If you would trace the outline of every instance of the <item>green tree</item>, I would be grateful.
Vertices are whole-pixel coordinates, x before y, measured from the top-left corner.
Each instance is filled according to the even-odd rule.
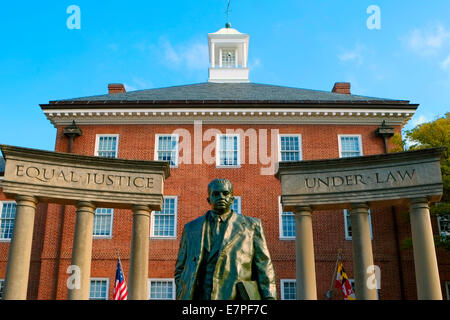
[[[445,148],[441,162],[441,168],[443,184],[443,195],[441,201],[430,208],[431,215],[442,216],[446,215],[450,216],[450,111],[442,117],[430,122],[424,123],[410,130],[405,131],[405,136],[407,138],[403,141],[399,135],[393,137],[392,142],[394,145],[393,152],[396,152],[404,150],[416,150],[437,147],[445,147]],[[436,237],[435,242],[437,247],[442,247],[450,251],[450,236],[443,234]]]

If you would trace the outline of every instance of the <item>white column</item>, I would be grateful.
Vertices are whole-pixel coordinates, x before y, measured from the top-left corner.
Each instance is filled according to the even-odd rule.
[[[151,213],[149,206],[139,205],[135,205],[133,208],[133,225],[132,234],[131,251],[129,275],[129,294],[128,296],[129,300],[148,300],[148,270],[149,248],[150,215]]]
[[[442,300],[442,293],[440,283],[439,273],[434,242],[428,202],[427,198],[410,199],[410,218],[413,246],[417,293],[419,300]]]
[[[95,205],[88,201],[79,201],[77,204],[76,220],[73,244],[71,265],[78,267],[80,271],[80,288],[69,288],[68,297],[69,300],[89,300],[92,250],[93,225],[95,210]]]
[[[312,216],[312,208],[307,206],[297,207],[295,211],[296,229],[296,278],[297,300],[317,300],[316,278],[315,269],[315,263],[313,239]]]
[[[32,196],[24,196],[18,195],[16,198],[16,214],[12,240],[10,244],[5,283],[5,293],[3,298],[6,300],[26,300],[27,294],[32,243],[35,213],[37,203],[37,199]]]
[[[377,296],[376,287],[369,287],[368,283],[369,277],[373,277],[373,273],[367,273],[368,267],[374,264],[373,259],[372,246],[370,233],[369,212],[369,207],[364,203],[352,204],[351,216],[352,230],[353,264],[354,268],[355,288],[356,300],[377,300]]]
[[[211,41],[211,67],[214,68],[215,68],[215,45],[214,41]]]

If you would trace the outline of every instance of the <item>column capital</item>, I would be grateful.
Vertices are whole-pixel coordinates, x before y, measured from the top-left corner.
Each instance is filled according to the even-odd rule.
[[[409,202],[412,207],[418,207],[429,208],[429,201],[427,197],[419,197],[417,198],[413,198],[409,199]]]
[[[96,207],[92,202],[88,201],[87,201],[82,200],[78,201],[76,205],[78,211],[79,210],[81,209],[79,208],[83,208],[87,211],[95,211]]]
[[[38,201],[38,200],[35,196],[21,195],[16,195],[15,200],[17,204],[18,205],[31,207],[35,209],[37,205]]]
[[[312,207],[308,206],[296,206],[294,212],[295,215],[311,215],[312,211]]]
[[[151,210],[149,206],[145,205],[133,205],[133,209],[132,207],[133,213],[135,215],[144,215],[149,216],[152,210]]]
[[[363,202],[361,203],[353,203],[351,204],[351,208],[350,210],[352,214],[367,214],[369,209],[369,207],[367,203]]]

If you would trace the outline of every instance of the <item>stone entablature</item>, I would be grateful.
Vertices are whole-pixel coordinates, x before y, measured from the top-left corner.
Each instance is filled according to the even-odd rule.
[[[394,205],[403,203],[408,199],[427,196],[430,202],[439,201],[442,193],[442,180],[440,168],[441,148],[435,148],[416,151],[348,158],[279,163],[279,169],[277,175],[281,182],[282,192],[282,202],[285,210],[292,211],[298,203],[320,209],[350,208],[350,203],[367,202],[370,206],[385,205]]]
[[[0,185],[5,195],[12,198],[17,194],[36,196],[40,202],[51,202],[76,205],[79,200],[90,201],[96,206],[132,209],[132,205],[146,205],[155,210],[161,209],[164,180],[170,175],[168,162],[158,161],[123,160],[63,153],[59,153],[1,145],[0,146],[6,160],[5,176]]]

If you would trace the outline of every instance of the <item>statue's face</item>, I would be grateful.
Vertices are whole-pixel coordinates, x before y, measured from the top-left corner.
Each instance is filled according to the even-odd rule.
[[[218,214],[222,214],[230,212],[230,208],[234,200],[233,194],[229,185],[221,184],[214,184],[211,189],[208,199],[208,203],[212,206],[212,210]]]

